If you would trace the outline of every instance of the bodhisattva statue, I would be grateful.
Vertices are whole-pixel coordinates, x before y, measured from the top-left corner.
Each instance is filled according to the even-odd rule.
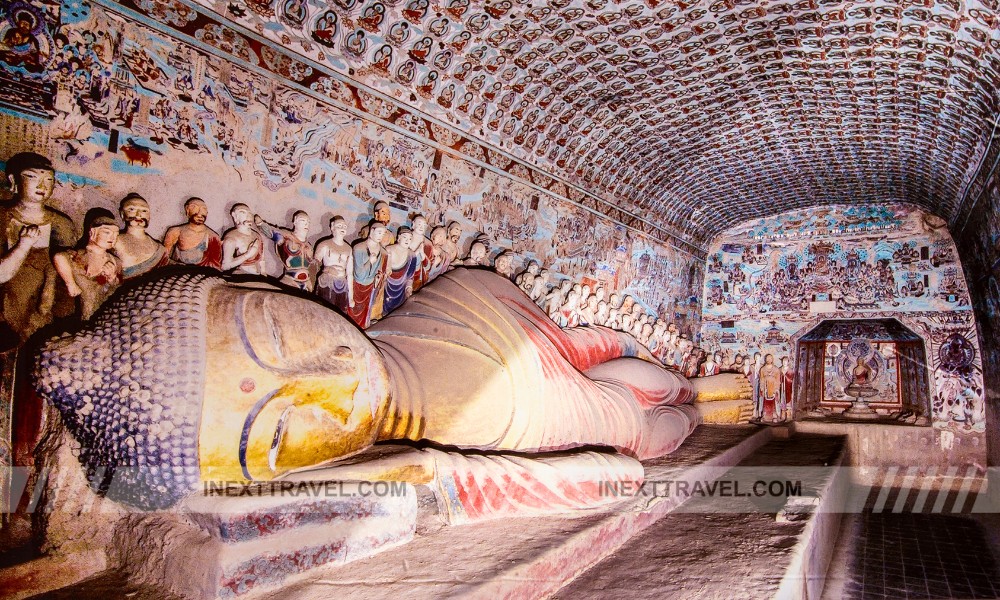
[[[261,234],[254,229],[254,214],[247,204],[237,203],[231,209],[230,213],[235,226],[224,233],[222,240],[223,253],[222,264],[222,271],[234,271],[241,274],[260,275],[267,275],[267,267],[264,255],[264,243]]]
[[[5,339],[0,345],[6,348],[18,345],[38,329],[52,321],[53,316],[67,316],[73,312],[73,304],[64,296],[61,302],[57,300],[56,283],[58,277],[51,260],[55,253],[71,247],[77,242],[75,228],[70,218],[46,205],[54,192],[55,174],[50,161],[39,154],[28,152],[11,156],[6,163],[6,176],[14,194],[13,204],[0,208],[0,258],[3,262],[3,281],[0,285],[0,331]]]
[[[188,219],[187,223],[171,227],[165,232],[163,244],[171,260],[188,265],[210,267],[218,270],[222,268],[222,244],[219,235],[206,225],[208,210],[207,204],[200,198],[192,197],[185,202],[184,209]]]
[[[146,232],[150,219],[150,209],[146,200],[138,193],[130,193],[121,200],[119,207],[120,216],[126,228],[118,237],[113,250],[122,263],[123,277],[127,279],[140,276],[154,269],[168,264],[168,258],[165,246]]]
[[[688,381],[656,364],[632,337],[601,328],[559,329],[511,282],[489,271],[459,268],[439,278],[400,310],[364,332],[325,305],[258,284],[239,284],[205,272],[167,273],[117,294],[82,331],[57,336],[43,344],[34,369],[34,387],[60,411],[68,430],[82,441],[78,457],[92,475],[104,474],[110,498],[147,509],[171,506],[206,480],[269,480],[288,472],[351,456],[381,440],[420,440],[467,449],[524,452],[561,451],[588,445],[609,446],[628,456],[645,459],[669,453],[691,432],[699,417],[689,402],[694,392]]]
[[[330,221],[331,237],[322,240],[316,245],[315,257],[322,267],[317,280],[317,295],[346,313],[354,304],[354,267],[352,246],[345,241],[348,228],[346,220],[340,216],[335,216]]]
[[[280,281],[287,285],[308,291],[312,291],[314,284],[311,271],[314,261],[313,247],[308,241],[308,234],[311,223],[310,217],[303,211],[296,211],[292,217],[293,228],[289,230],[267,223],[258,215],[254,215],[254,222],[264,235],[272,240],[275,245],[275,251],[283,265],[283,275]]]
[[[54,260],[55,267],[66,287],[70,296],[80,300],[80,317],[85,320],[89,319],[103,303],[117,288],[123,280],[121,260],[109,251],[115,246],[119,232],[118,225],[110,214],[98,216],[91,221],[85,234],[87,241],[85,247],[61,252],[55,255]]]

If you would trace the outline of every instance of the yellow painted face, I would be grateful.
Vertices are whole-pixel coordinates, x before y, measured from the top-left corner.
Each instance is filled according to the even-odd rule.
[[[199,458],[202,480],[267,480],[292,470],[351,455],[373,444],[382,416],[387,408],[388,381],[381,355],[361,332],[339,314],[315,302],[270,289],[223,285],[212,290],[208,307],[208,329],[213,335],[206,343],[206,383],[199,439]]]

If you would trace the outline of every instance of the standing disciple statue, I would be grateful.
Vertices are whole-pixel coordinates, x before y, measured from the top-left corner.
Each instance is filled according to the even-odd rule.
[[[208,210],[207,204],[200,198],[192,197],[185,202],[184,209],[188,219],[187,223],[171,227],[165,233],[163,243],[171,260],[188,265],[203,266],[221,270],[222,266],[222,244],[219,235],[206,225]]]
[[[150,209],[146,200],[138,193],[129,193],[120,203],[119,210],[120,216],[126,229],[118,236],[114,246],[114,253],[121,260],[124,280],[140,276],[156,268],[167,265],[169,261],[165,247],[146,232],[150,219]]]
[[[459,244],[462,232],[461,225],[455,221],[451,221],[447,227],[447,237],[442,247],[444,252],[448,258],[448,264],[451,266],[457,264],[459,249]]]
[[[784,378],[780,368],[774,364],[774,358],[773,354],[767,354],[764,360],[764,364],[759,369],[756,383],[761,405],[761,419],[777,422],[779,413],[781,409],[784,384]]]
[[[272,240],[275,245],[275,251],[283,265],[283,275],[280,281],[287,285],[308,291],[312,291],[314,284],[311,273],[311,268],[314,262],[314,255],[312,245],[307,241],[311,220],[307,213],[303,211],[296,211],[292,217],[293,228],[289,230],[267,223],[258,215],[254,215],[254,222],[264,235]]]
[[[790,366],[788,357],[781,358],[781,370],[783,378],[784,386],[783,394],[781,399],[780,408],[780,420],[783,421],[787,420],[788,410],[792,400],[794,380],[794,372]]]
[[[123,280],[122,262],[110,250],[115,246],[119,233],[118,225],[110,214],[95,216],[90,222],[85,236],[87,240],[85,247],[60,252],[54,256],[55,268],[65,284],[70,296],[80,298],[80,317],[85,320],[89,319],[106,299],[116,290]]]
[[[369,233],[366,239],[356,242],[353,246],[354,278],[353,285],[354,306],[347,313],[360,328],[367,328],[374,318],[373,314],[377,300],[381,306],[383,289],[387,268],[387,255],[381,243],[386,233],[386,227],[381,223],[376,221],[369,225]]]
[[[72,312],[72,304],[68,302],[57,302],[56,287],[57,275],[52,264],[52,255],[74,245],[76,236],[74,225],[68,217],[44,204],[51,198],[55,184],[55,173],[49,160],[39,154],[28,152],[11,156],[6,163],[6,175],[14,195],[13,203],[0,208],[0,257],[3,267],[3,281],[0,285],[0,332],[5,340],[0,343],[4,348],[14,347],[52,320],[53,316],[66,316]]]
[[[315,258],[321,265],[317,283],[317,293],[322,298],[345,313],[354,306],[354,271],[353,250],[345,240],[348,228],[346,220],[340,216],[335,216],[330,221],[331,237],[321,240],[316,247]]]
[[[451,265],[451,261],[445,250],[445,245],[447,241],[447,230],[442,226],[438,226],[433,229],[431,233],[430,239],[432,246],[432,254],[431,265],[428,274],[428,280],[424,283],[428,283],[449,269]]]
[[[230,213],[235,226],[224,233],[222,240],[223,250],[222,271],[234,271],[239,274],[262,275],[267,275],[267,266],[264,257],[264,243],[261,234],[254,229],[254,216],[252,211],[246,204],[238,203],[232,207]]]
[[[408,227],[403,226],[397,231],[396,243],[386,247],[387,261],[387,274],[384,297],[383,314],[387,315],[401,305],[412,293],[412,285],[413,277],[419,263],[419,259],[410,248],[412,232]]]
[[[412,234],[410,246],[411,249],[419,259],[418,267],[414,275],[413,290],[415,292],[419,290],[429,279],[429,274],[433,260],[433,246],[430,240],[426,236],[428,224],[426,218],[421,215],[416,215],[412,221]]]

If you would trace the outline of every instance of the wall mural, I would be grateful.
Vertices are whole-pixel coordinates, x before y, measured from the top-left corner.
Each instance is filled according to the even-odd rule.
[[[365,83],[405,107],[415,108],[612,200],[636,215],[656,214],[652,220],[670,224],[690,239],[707,241],[741,219],[803,206],[845,201],[864,203],[890,195],[936,208],[950,218],[990,133],[1000,72],[1000,44],[995,37],[997,4],[992,0],[907,3],[893,0],[753,3],[707,0],[676,3],[659,0],[438,0],[292,0],[236,2],[213,0],[122,0],[157,19],[171,22],[179,29],[208,32],[208,22],[237,24],[225,32],[233,39],[260,37],[321,68]]]
[[[689,276],[694,257],[639,234],[518,179],[486,169],[398,131],[391,130],[229,62],[216,60],[206,53],[89,4],[69,0],[62,8],[62,24],[47,31],[51,49],[46,59],[36,56],[39,83],[58,89],[48,121],[29,120],[23,113],[35,110],[20,95],[4,91],[0,101],[17,111],[3,113],[3,156],[31,148],[53,157],[64,184],[57,194],[70,216],[79,216],[89,204],[113,208],[127,192],[138,191],[151,202],[151,231],[158,232],[178,216],[183,198],[196,194],[206,196],[210,224],[221,231],[227,206],[236,201],[248,202],[268,220],[285,221],[289,207],[301,208],[317,219],[312,235],[325,234],[325,215],[345,215],[353,233],[365,224],[375,201],[388,201],[392,211],[391,228],[408,222],[411,213],[424,213],[431,226],[457,220],[463,229],[462,257],[477,234],[487,241],[492,253],[504,247],[575,280],[590,276],[612,289],[631,293],[649,308],[669,307],[691,322],[697,317],[698,283]],[[233,45],[232,52],[241,55],[240,40],[210,28],[201,32],[202,41],[212,45]],[[173,5],[149,3],[149,8],[167,20],[182,21],[192,16]],[[352,90],[329,78],[320,85],[329,96],[346,95],[353,106]],[[638,280],[648,274],[676,282],[665,288]],[[276,54],[272,58],[291,75],[309,67],[281,62]],[[413,119],[408,127],[429,138],[427,122]],[[640,273],[626,265],[643,260],[658,266]],[[40,20],[49,14],[25,4],[24,10]],[[8,67],[5,72],[18,74],[27,69]]]
[[[702,347],[722,353],[724,365],[761,362],[770,353],[776,362],[794,362],[794,338],[824,319],[895,317],[926,340],[932,376],[932,420],[935,425],[984,431],[984,393],[981,356],[965,278],[945,221],[909,205],[891,204],[860,207],[835,206],[796,212],[754,221],[725,232],[710,248],[703,301]],[[833,375],[858,365],[838,365],[835,361],[827,366]],[[888,376],[892,361],[886,360],[885,367],[873,375]],[[846,386],[834,387],[830,395],[843,394]],[[846,374],[837,378],[850,385]]]

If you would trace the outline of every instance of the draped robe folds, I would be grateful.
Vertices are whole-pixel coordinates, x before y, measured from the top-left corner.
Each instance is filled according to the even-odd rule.
[[[387,265],[387,254],[383,249],[373,262],[366,243],[362,242],[353,247],[354,273],[354,307],[348,309],[348,315],[360,328],[367,328],[371,322],[376,301],[381,299]]]
[[[390,270],[386,278],[383,313],[387,315],[400,306],[407,298],[407,288],[419,266],[420,258],[412,253],[409,258],[403,266],[398,269]]]
[[[526,451],[553,451],[588,445],[607,445],[639,460],[662,455],[673,451],[698,424],[697,410],[689,403],[694,397],[693,386],[680,375],[662,368],[632,336],[601,327],[559,328],[510,281],[487,271],[460,268],[447,273],[366,332],[384,355],[391,382],[391,404],[378,439],[424,439],[465,448]]]
[[[418,265],[413,278],[413,291],[416,292],[430,281],[430,271],[433,260],[433,246],[431,242],[425,238],[422,243],[421,247],[415,252],[419,260]]]

